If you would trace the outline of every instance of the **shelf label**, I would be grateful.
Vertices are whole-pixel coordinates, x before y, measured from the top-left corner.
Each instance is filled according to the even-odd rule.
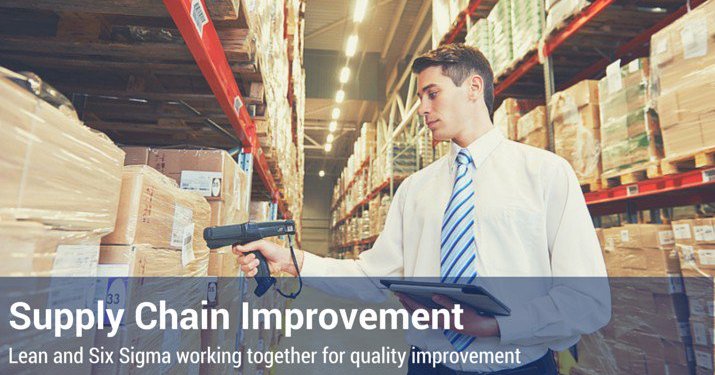
[[[201,37],[203,37],[203,28],[208,22],[208,17],[201,1],[202,0],[192,0],[191,7],[191,17],[198,32]]]
[[[621,60],[619,59],[607,66],[606,71],[607,80],[609,92],[611,94],[618,91],[622,89],[623,85],[622,84],[621,69],[620,71]]]
[[[639,189],[638,185],[631,185],[627,187],[627,196],[631,196],[636,195],[639,193]]]
[[[707,22],[704,17],[694,19],[690,20],[681,32],[681,38],[683,46],[683,51],[684,59],[688,59],[705,56],[707,54],[708,44],[708,33]]]
[[[703,182],[708,182],[715,181],[715,168],[711,169],[705,170],[702,171],[702,178]]]
[[[244,105],[239,95],[234,98],[234,103],[233,103],[236,113],[240,113],[240,110],[243,106]]]

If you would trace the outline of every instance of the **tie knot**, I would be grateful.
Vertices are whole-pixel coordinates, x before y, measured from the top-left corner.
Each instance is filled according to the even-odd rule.
[[[471,163],[472,163],[472,158],[467,149],[461,149],[458,154],[456,158],[456,161],[458,165],[467,165]]]

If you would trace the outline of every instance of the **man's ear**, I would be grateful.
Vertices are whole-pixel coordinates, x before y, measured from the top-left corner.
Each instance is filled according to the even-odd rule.
[[[469,89],[469,98],[472,100],[477,100],[483,96],[484,88],[484,81],[480,75],[475,74],[468,77]]]

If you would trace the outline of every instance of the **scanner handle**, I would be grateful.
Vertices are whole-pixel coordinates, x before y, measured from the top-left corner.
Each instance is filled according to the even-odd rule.
[[[256,255],[254,256],[259,260],[259,264],[257,269],[257,273],[254,277],[257,283],[257,286],[254,291],[254,294],[259,297],[266,293],[275,283],[276,279],[270,275],[270,270],[266,258],[258,251],[253,251],[249,253]]]

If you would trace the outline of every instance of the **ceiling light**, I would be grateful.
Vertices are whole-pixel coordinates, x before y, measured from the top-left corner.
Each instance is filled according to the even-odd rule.
[[[347,55],[345,56],[350,57],[354,56],[357,48],[358,38],[359,37],[355,34],[352,35],[347,38],[346,54]]]
[[[329,125],[329,132],[331,132],[331,133],[335,131],[337,127],[337,122],[335,121],[331,121]]]
[[[364,18],[366,13],[368,0],[356,0],[356,2],[354,10],[354,16],[353,18],[354,22],[361,22]]]
[[[318,174],[321,178],[325,176],[325,174],[324,170],[320,170]]]
[[[342,90],[338,90],[336,94],[335,100],[337,103],[341,103],[343,102],[345,97],[345,93],[344,90],[340,89]]]
[[[339,108],[334,108],[332,111],[331,116],[333,120],[337,120],[340,117],[341,111]]]
[[[324,148],[326,152],[330,152],[332,149],[332,144],[330,143],[326,143],[324,147]]]
[[[333,134],[328,134],[327,139],[326,138],[327,143],[332,143],[334,139],[334,138]]]
[[[350,69],[347,67],[343,67],[340,72],[339,81],[342,83],[347,83],[350,77]]]

